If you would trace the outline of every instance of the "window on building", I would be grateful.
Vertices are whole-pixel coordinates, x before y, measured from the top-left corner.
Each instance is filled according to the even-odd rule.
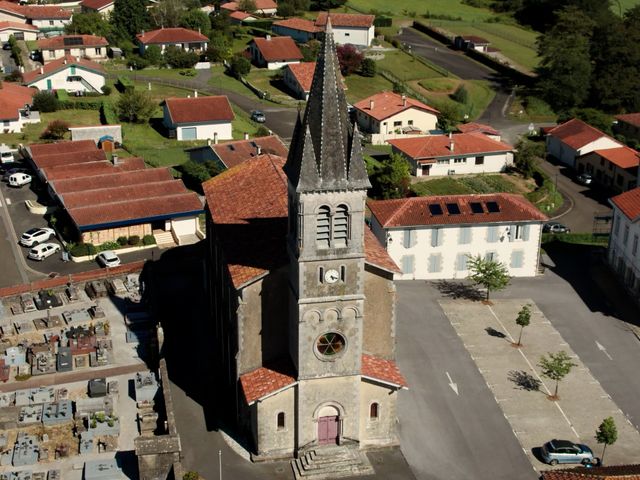
[[[414,271],[414,256],[412,255],[407,255],[409,256],[405,256],[401,257],[401,265],[402,273],[405,274],[412,274]]]
[[[414,120],[408,120],[407,123],[409,126],[412,126],[414,122],[412,121]]]
[[[324,267],[319,267],[318,270],[318,280],[320,284],[324,283]]]
[[[437,247],[442,245],[443,241],[443,230],[440,228],[433,228],[431,231],[431,246],[433,247]]]
[[[608,164],[608,169],[611,170],[613,170],[613,164],[611,163]]]
[[[529,238],[529,225],[516,225],[512,227],[511,231],[513,240],[528,240]]]
[[[446,164],[446,165],[450,164],[450,159],[437,159],[437,164]]]
[[[398,127],[402,126],[402,121],[394,121],[393,125],[394,127]]]
[[[626,246],[628,241],[629,235],[629,226],[627,225],[625,225],[623,236],[623,245],[625,245]]]
[[[489,226],[487,229],[487,242],[492,243],[497,242],[499,238],[499,227],[497,226]]]
[[[54,58],[55,56],[55,51],[53,50],[49,50],[48,52],[49,58]]]
[[[455,158],[454,160],[454,164],[461,164],[466,163],[467,159],[465,158]]]
[[[325,206],[321,206],[318,210],[317,218],[316,233],[316,239],[318,247],[323,248],[329,248],[330,244],[331,231],[330,218],[330,211],[329,207]]]
[[[78,76],[70,76],[68,77],[67,78],[67,82],[80,82],[82,81],[82,77]]]
[[[52,26],[54,25],[54,21],[53,20],[49,20],[49,25]]]
[[[348,32],[346,32],[344,33],[345,37],[349,37],[350,35],[350,33]]]
[[[372,420],[377,420],[379,417],[379,404],[375,402],[370,405],[369,419]]]
[[[524,252],[522,251],[513,251],[511,255],[511,259],[510,266],[513,268],[522,268],[523,266]]]
[[[346,247],[349,236],[349,216],[348,207],[345,205],[339,205],[336,210],[333,220],[333,237],[336,247]]]
[[[277,429],[280,430],[284,429],[285,427],[285,413],[283,412],[279,412],[277,416]]]
[[[458,253],[456,257],[456,271],[465,271],[468,269],[467,264],[469,256],[465,253]]]
[[[340,278],[342,282],[345,282],[346,280],[346,267],[345,265],[341,265],[340,268]]]
[[[459,230],[459,244],[467,244],[471,243],[472,237],[472,231],[471,227],[461,227]]]
[[[96,49],[95,47],[95,54],[97,55],[101,55],[101,47],[97,47]]]
[[[405,230],[403,236],[403,244],[405,248],[411,248],[415,246],[417,238],[417,232],[414,230]]]
[[[429,273],[436,273],[441,271],[442,269],[442,255],[438,253],[439,254],[431,254],[428,259],[428,269]]]
[[[475,165],[483,165],[484,163],[485,157],[483,156],[478,156],[476,157],[475,158]]]
[[[614,236],[618,236],[619,232],[620,222],[618,216],[614,216],[613,221],[613,227],[612,229]]]
[[[10,125],[10,121],[6,120],[3,121],[3,126],[5,127],[9,127]]]
[[[632,247],[632,254],[634,257],[637,253],[638,245],[639,238],[637,234],[634,236]]]
[[[485,255],[485,260],[488,261],[497,261],[497,253],[495,252],[486,252]]]
[[[605,160],[604,162],[604,158],[601,157],[600,160],[600,166],[604,166]]]

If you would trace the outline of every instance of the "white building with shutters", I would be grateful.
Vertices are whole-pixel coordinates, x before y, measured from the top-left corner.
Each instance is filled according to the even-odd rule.
[[[608,249],[608,261],[620,280],[636,301],[640,303],[640,253],[639,249],[640,239],[640,187],[638,187],[613,197],[609,201],[613,208],[613,216],[612,229]]]
[[[497,193],[495,194],[432,196],[367,202],[372,213],[371,229],[403,272],[394,278],[404,280],[429,280],[465,278],[469,275],[468,259],[477,255],[500,262],[507,266],[510,275],[516,277],[536,276],[538,270],[542,225],[548,218],[522,196],[514,194]]]

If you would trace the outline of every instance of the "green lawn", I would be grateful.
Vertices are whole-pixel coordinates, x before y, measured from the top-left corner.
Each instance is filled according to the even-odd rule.
[[[94,110],[61,110],[57,112],[40,114],[41,118],[41,123],[26,125],[21,133],[0,134],[0,143],[5,143],[9,145],[16,146],[21,143],[25,144],[43,142],[40,138],[40,136],[50,122],[54,120],[61,120],[66,122],[71,126],[77,126],[100,125],[100,119],[99,112]],[[65,138],[70,140],[70,133],[67,133]]]
[[[282,80],[273,80],[280,73],[276,70],[259,69],[253,68],[246,78],[250,83],[260,90],[268,92],[270,100],[282,104],[294,106],[300,101],[291,97]]]
[[[464,20],[469,20],[482,21],[492,14],[487,10],[464,5],[460,0],[429,0],[429,2],[422,2],[414,0],[397,0],[390,2],[387,0],[349,0],[347,4],[361,11],[368,12],[371,10],[376,10],[380,12],[389,12],[394,16],[414,17],[419,17],[427,12],[432,15],[447,15],[456,17],[460,17]]]
[[[390,72],[401,80],[406,81],[421,79],[436,78],[442,77],[442,75],[421,62],[416,60],[406,53],[399,51],[393,52],[385,52],[383,59],[376,61],[378,68],[384,69]]]
[[[345,82],[347,86],[346,95],[348,102],[353,103],[368,97],[376,93],[384,91],[392,91],[393,85],[389,81],[379,75],[372,78],[363,77],[355,74],[345,77]]]
[[[442,108],[443,105],[450,105],[459,110],[461,118],[465,113],[472,120],[480,116],[491,102],[495,96],[495,91],[489,87],[489,82],[481,80],[456,80],[455,79],[435,79],[438,82],[433,83],[434,79],[424,81],[415,82],[412,86],[428,99],[435,108]],[[457,102],[450,98],[450,94],[455,91],[458,85],[464,85],[468,92],[469,96],[469,100],[467,104],[462,104]],[[440,80],[451,80],[447,83],[441,82]],[[429,88],[438,88],[437,92]],[[450,88],[445,90],[448,85]]]
[[[460,194],[474,194],[502,192],[515,193],[523,193],[508,175],[498,175],[500,174],[486,175],[483,174],[474,176],[437,178],[413,184],[411,188],[418,196]]]
[[[525,122],[555,122],[557,119],[557,115],[546,102],[539,98],[531,96],[521,97],[522,96],[517,96],[510,106],[508,113],[509,117],[515,120]]]

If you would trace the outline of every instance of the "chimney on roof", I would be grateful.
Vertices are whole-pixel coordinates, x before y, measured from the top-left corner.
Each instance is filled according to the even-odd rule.
[[[454,142],[452,132],[450,132],[449,135],[449,148],[452,153],[454,150]]]
[[[402,100],[402,106],[405,107],[406,107],[406,101],[407,101],[405,93],[404,95],[403,93],[401,98]]]
[[[218,133],[216,132],[214,132],[213,141],[214,144],[218,144]]]
[[[43,67],[40,67],[39,69],[39,73],[42,74],[44,73]]]
[[[198,98],[198,91],[196,90],[194,90],[194,98]]]
[[[66,66],[67,62],[66,56],[63,61],[63,65],[64,63]]]
[[[370,100],[370,102],[369,109],[372,110],[374,109],[374,104],[375,106],[374,100]]]
[[[249,136],[248,132],[244,132],[244,140],[249,140]]]
[[[266,40],[269,41],[271,40],[271,35],[267,34],[266,36]]]

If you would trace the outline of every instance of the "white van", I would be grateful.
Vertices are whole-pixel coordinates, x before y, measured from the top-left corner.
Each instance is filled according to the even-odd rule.
[[[13,187],[21,187],[27,184],[31,183],[32,179],[31,175],[24,173],[15,173],[10,175],[8,181],[9,185]]]
[[[15,161],[14,152],[8,149],[4,149],[0,146],[0,163],[4,164],[5,163],[11,163]]]
[[[34,260],[41,261],[57,252],[59,252],[61,249],[60,245],[53,243],[44,243],[31,248],[28,254],[28,258]]]

